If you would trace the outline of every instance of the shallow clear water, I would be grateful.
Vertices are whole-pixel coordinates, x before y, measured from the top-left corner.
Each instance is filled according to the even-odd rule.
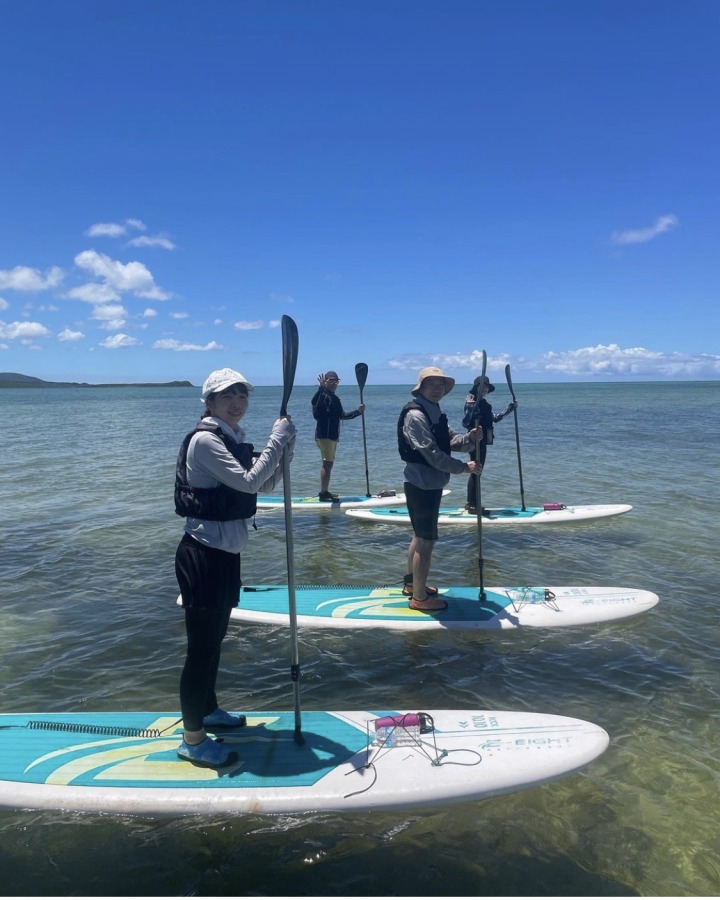
[[[720,682],[717,528],[720,505],[720,383],[515,385],[526,504],[631,502],[634,511],[616,519],[543,529],[482,529],[485,584],[603,584],[645,588],[660,594],[660,606],[634,619],[604,626],[498,634],[300,631],[303,706],[309,708],[512,708],[565,714],[595,720],[612,736],[609,751],[581,773],[549,785],[486,801],[424,811],[341,816],[144,819],[26,811],[0,811],[0,892],[12,895],[62,894],[619,895],[715,895],[720,893],[720,854],[717,848]],[[4,435],[0,449],[0,559],[2,712],[97,710],[178,709],[177,684],[185,643],[172,562],[182,523],[172,512],[172,481],[177,448],[201,410],[197,388],[0,390]],[[337,513],[294,514],[295,567],[297,582],[390,582],[402,578],[409,533],[405,526],[369,524]],[[233,626],[226,640],[219,687],[230,708],[292,708],[289,634],[277,626]],[[395,448],[395,421],[409,388],[366,385],[365,392],[370,489],[402,488],[402,467]],[[498,424],[481,486],[484,505],[519,505],[520,491],[513,416]],[[242,562],[245,583],[285,581],[283,514],[263,511]],[[432,581],[477,584],[477,532],[446,528],[434,553]],[[319,464],[308,401],[315,388],[299,386],[289,406],[300,432],[292,472],[293,493],[316,493]],[[331,487],[340,492],[365,493],[361,420],[345,423]],[[281,388],[258,388],[246,422],[251,439],[261,444],[280,405]],[[452,424],[459,428],[465,385],[444,400]],[[357,387],[346,381],[338,392],[347,409],[358,404]],[[464,502],[465,477],[454,477],[447,504]],[[507,402],[507,389],[497,385],[495,409]]]

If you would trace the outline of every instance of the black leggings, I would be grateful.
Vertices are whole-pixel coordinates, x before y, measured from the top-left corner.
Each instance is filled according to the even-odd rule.
[[[188,731],[198,731],[202,729],[204,716],[214,711],[219,706],[215,691],[215,687],[221,652],[221,645],[227,631],[231,610],[230,605],[217,609],[202,607],[192,607],[184,609],[187,637],[187,654],[180,682],[180,699],[184,728]]]
[[[467,505],[477,506],[477,476],[471,474],[468,479],[467,490]],[[479,446],[479,460],[481,465],[484,465],[487,452],[487,446],[483,441]],[[474,448],[469,454],[471,462],[477,459]]]
[[[201,731],[204,716],[214,711],[218,706],[215,688],[223,639],[227,631],[232,608],[238,603],[241,583],[240,574],[240,555],[205,546],[185,533],[177,549],[175,567],[184,607],[187,638],[187,654],[180,682],[180,701],[184,727],[188,731]]]

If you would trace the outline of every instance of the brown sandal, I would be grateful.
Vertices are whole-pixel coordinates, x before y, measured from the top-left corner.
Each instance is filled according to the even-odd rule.
[[[440,598],[427,595],[423,601],[421,601],[411,595],[408,605],[410,609],[423,612],[433,613],[442,611],[448,608],[448,603]],[[434,605],[426,605],[429,603]]]
[[[404,584],[402,591],[403,595],[410,597],[413,595],[413,583],[411,575],[405,575]],[[436,597],[439,592],[437,587],[430,586],[426,586],[426,595],[430,597]]]

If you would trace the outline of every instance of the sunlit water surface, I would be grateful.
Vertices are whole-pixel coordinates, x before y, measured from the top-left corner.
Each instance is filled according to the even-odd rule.
[[[156,819],[29,811],[0,811],[0,891],[10,895],[64,894],[627,895],[720,894],[720,857],[717,838],[720,684],[718,553],[720,383],[517,385],[521,461],[526,504],[630,502],[634,511],[616,519],[544,529],[482,529],[486,584],[602,584],[646,588],[661,596],[659,607],[632,620],[585,628],[497,633],[299,632],[304,708],[503,708],[565,714],[596,721],[612,736],[609,750],[583,772],[555,783],[491,800],[409,813]],[[2,712],[109,710],[175,710],[185,640],[172,563],[182,524],[171,508],[176,450],[200,411],[197,388],[0,390],[4,437],[0,447]],[[402,578],[409,535],[406,526],[369,524],[335,513],[294,514],[295,575],[299,583],[392,582]],[[233,625],[226,641],[219,685],[226,706],[237,709],[292,708],[289,634],[282,627]],[[402,467],[395,448],[395,421],[409,389],[368,385],[365,391],[370,490],[402,489]],[[481,486],[484,505],[520,504],[519,471],[513,416],[498,425]],[[246,584],[286,579],[283,514],[264,511],[242,562]],[[477,531],[446,528],[434,552],[433,582],[478,584]],[[316,493],[319,463],[309,405],[313,387],[297,386],[289,407],[300,432],[292,471],[293,493]],[[361,419],[345,423],[331,488],[343,492],[366,492]],[[246,421],[251,440],[261,444],[280,405],[281,388],[258,388]],[[452,424],[459,428],[465,385],[443,402]],[[338,393],[348,409],[358,404],[357,387],[346,379]],[[464,477],[454,477],[447,503],[464,501]],[[497,385],[495,409],[508,402],[507,388]]]

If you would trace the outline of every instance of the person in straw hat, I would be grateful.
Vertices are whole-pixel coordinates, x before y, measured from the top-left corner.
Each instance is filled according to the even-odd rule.
[[[474,461],[464,462],[451,456],[451,450],[469,450],[474,445],[477,429],[461,435],[449,427],[447,418],[438,404],[454,387],[456,381],[436,367],[426,367],[420,371],[417,384],[411,391],[414,398],[402,408],[397,425],[398,450],[406,464],[404,474],[406,500],[414,533],[407,552],[407,573],[404,579],[403,593],[409,596],[409,608],[433,614],[447,608],[447,603],[438,596],[438,589],[427,585],[433,549],[438,537],[438,517],[443,491],[452,474],[481,472],[481,466]]]

